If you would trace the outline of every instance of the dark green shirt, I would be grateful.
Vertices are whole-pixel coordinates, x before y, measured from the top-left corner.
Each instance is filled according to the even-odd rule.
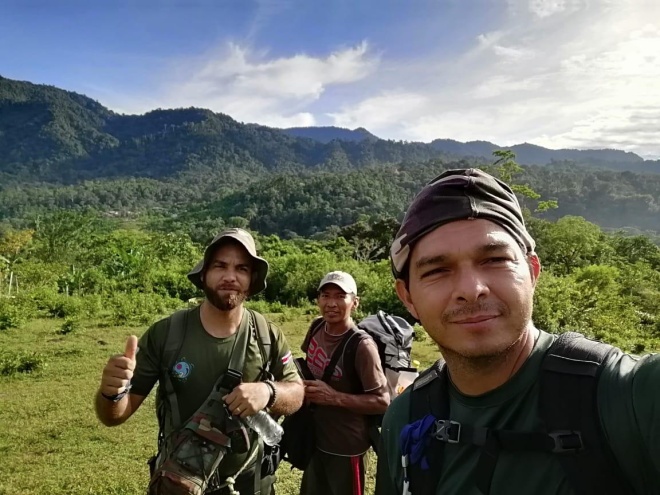
[[[177,398],[181,420],[185,422],[201,405],[209,395],[219,376],[227,371],[230,358],[238,333],[247,330],[249,318],[245,310],[238,330],[234,335],[224,338],[212,337],[202,326],[199,307],[189,310],[187,317],[187,328],[183,344],[170,370],[170,375]],[[136,367],[132,381],[132,394],[147,396],[160,377],[160,373],[164,366],[163,359],[164,348],[167,336],[169,318],[165,318],[154,324],[139,340],[139,351],[136,357]],[[274,339],[272,343],[271,355],[276,357],[270,369],[276,381],[298,381],[298,373],[291,357],[290,349],[282,332],[276,326],[271,325]],[[249,339],[243,372],[243,381],[248,382],[256,381],[262,365],[262,360],[256,335]],[[247,456],[243,455],[239,456],[232,455],[224,458],[218,471],[224,475],[233,474]]]
[[[598,406],[603,429],[619,464],[637,494],[660,494],[660,355],[649,355],[638,359],[620,352],[605,365],[598,384]],[[451,419],[465,424],[517,431],[538,431],[543,429],[538,416],[539,381],[540,366],[545,353],[555,339],[552,335],[541,332],[530,357],[513,378],[498,388],[480,396],[467,397],[450,385],[450,401]],[[502,451],[492,479],[491,494],[576,495],[557,459],[555,454],[542,452],[512,452]],[[385,416],[383,424],[383,453],[379,454],[376,495],[400,495],[402,491],[402,473],[399,435],[403,426],[409,423],[410,393],[410,388],[392,403]],[[473,475],[480,451],[474,445],[446,444],[441,476],[436,493],[444,495],[476,495],[480,493],[475,486]]]

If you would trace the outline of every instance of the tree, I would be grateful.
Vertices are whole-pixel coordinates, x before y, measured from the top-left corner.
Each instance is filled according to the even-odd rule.
[[[497,158],[491,167],[486,167],[488,171],[510,185],[511,189],[517,194],[523,197],[537,201],[542,196],[528,185],[516,184],[514,182],[515,176],[520,174],[525,170],[515,160],[515,153],[510,150],[494,150],[493,155]],[[558,207],[558,202],[555,200],[538,201],[534,211],[537,212],[542,212]]]
[[[4,264],[8,279],[7,291],[7,295],[11,297],[12,285],[18,292],[18,282],[14,272],[16,265],[22,261],[29,251],[34,234],[34,230],[23,230],[17,231],[12,229],[7,231],[0,240],[0,262]]]

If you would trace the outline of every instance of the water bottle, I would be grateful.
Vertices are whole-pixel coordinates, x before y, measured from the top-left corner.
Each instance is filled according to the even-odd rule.
[[[243,421],[263,439],[264,443],[270,446],[278,445],[283,435],[283,428],[268,414],[262,410],[251,416],[243,418]]]

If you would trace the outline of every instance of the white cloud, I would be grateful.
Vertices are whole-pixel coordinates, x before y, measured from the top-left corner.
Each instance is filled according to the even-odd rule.
[[[406,120],[416,116],[424,109],[425,99],[422,95],[404,92],[386,92],[381,95],[363,100],[357,106],[345,108],[338,112],[327,114],[334,119],[334,125],[351,128],[360,126],[369,129],[380,129],[384,123],[395,126],[405,126]]]
[[[228,114],[239,120],[274,126],[310,126],[316,122],[314,115],[306,110],[307,106],[320,98],[330,86],[351,84],[364,78],[374,71],[378,65],[378,57],[370,53],[367,42],[358,45],[338,50],[324,57],[315,57],[302,53],[287,57],[269,58],[266,52],[257,52],[236,44],[229,44],[196,60],[184,63],[176,69],[177,82],[168,86],[161,96],[162,108],[197,106]]]
[[[226,113],[239,120],[280,127],[332,124],[352,128],[361,126],[384,138],[428,141],[438,138],[465,140],[487,139],[503,145],[527,142],[553,147],[617,147],[647,156],[660,157],[660,88],[660,3],[655,0],[507,0],[507,13],[456,55],[456,47],[438,46],[435,52],[399,60],[388,58],[387,46],[379,46],[380,54],[365,42],[320,55],[301,53],[278,56],[239,44],[228,44],[197,59],[177,62],[168,74],[162,74],[163,86],[144,98],[143,107],[133,106],[132,110],[196,106]],[[264,0],[254,23],[255,32],[280,7],[272,0]]]
[[[474,45],[458,58],[446,61],[439,53],[436,60],[427,60],[427,66],[437,68],[424,74],[378,81],[382,90],[332,115],[336,123],[350,122],[352,126],[363,125],[377,135],[396,139],[429,140],[443,137],[464,140],[486,139],[505,145],[526,142],[552,147],[590,148],[615,147],[650,157],[660,156],[660,79],[660,3],[649,0],[533,1],[509,0],[510,14],[506,22],[476,37]],[[378,105],[387,106],[387,99],[405,93],[407,100],[424,102],[406,109],[399,118],[392,118],[387,111],[367,110]],[[383,63],[384,75],[401,72]]]

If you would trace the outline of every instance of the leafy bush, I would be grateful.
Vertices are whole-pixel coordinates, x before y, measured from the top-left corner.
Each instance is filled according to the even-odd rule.
[[[30,373],[38,371],[42,369],[47,365],[43,354],[34,352],[26,353],[7,353],[0,355],[0,376],[11,376],[20,373]]]
[[[419,324],[415,324],[413,328],[414,330],[413,340],[417,342],[423,342],[427,339],[427,334],[423,327]]]
[[[176,309],[183,307],[184,303],[180,300],[167,297],[152,293],[128,292],[130,293],[117,293],[109,299],[111,313],[110,320],[113,325],[146,325],[154,322],[158,317],[169,313]]]
[[[77,332],[81,329],[81,322],[77,319],[71,318],[67,318],[61,326],[58,332],[59,334],[64,335]]]
[[[52,299],[47,310],[50,316],[58,318],[68,318],[81,316],[84,312],[84,305],[81,298],[74,296],[69,296],[62,294],[57,294],[57,296]]]
[[[9,328],[15,328],[20,326],[25,320],[25,316],[20,305],[15,299],[4,298],[0,298],[0,330],[5,330]]]

